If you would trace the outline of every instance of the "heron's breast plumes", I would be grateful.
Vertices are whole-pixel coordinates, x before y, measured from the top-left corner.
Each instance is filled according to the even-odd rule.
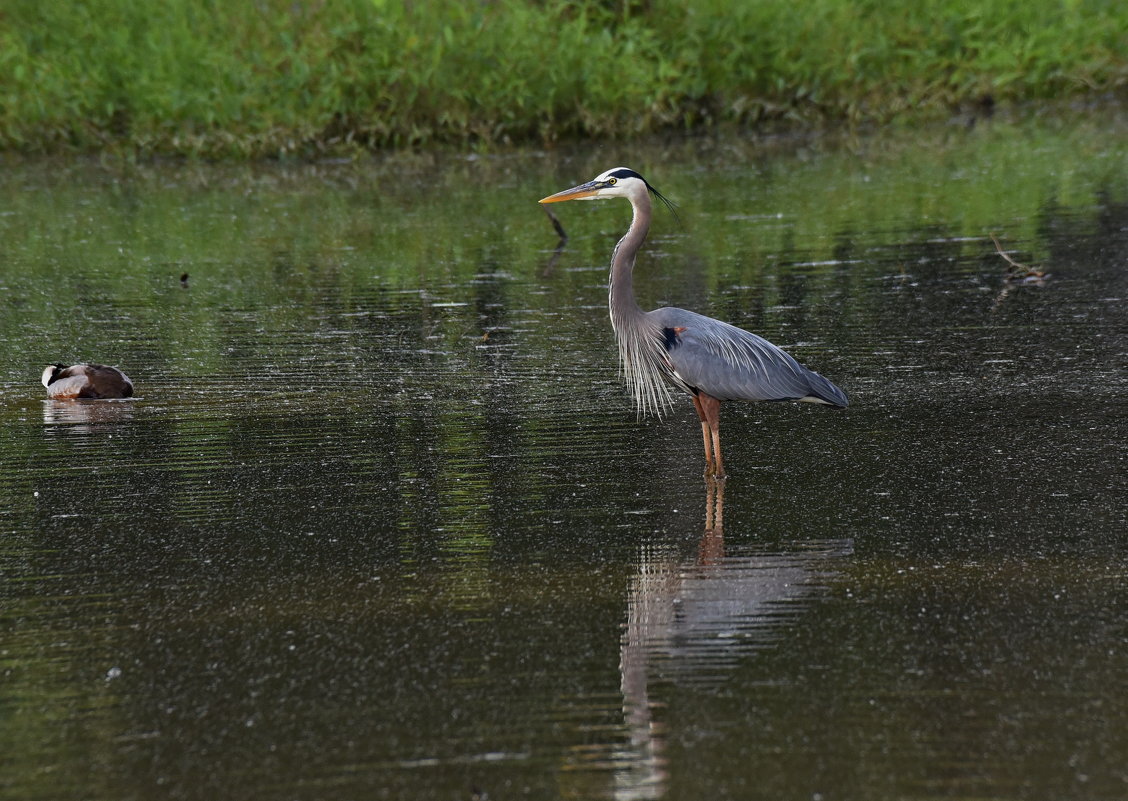
[[[631,320],[619,318],[613,308],[611,317],[618,343],[620,362],[620,372],[635,402],[639,416],[654,414],[660,417],[674,403],[670,389],[680,385],[668,360],[664,331],[650,323],[645,316]]]

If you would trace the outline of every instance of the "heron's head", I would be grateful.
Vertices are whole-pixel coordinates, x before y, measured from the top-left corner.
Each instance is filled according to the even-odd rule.
[[[574,200],[586,200],[618,197],[635,198],[651,193],[673,211],[673,204],[652,186],[636,171],[623,167],[617,167],[604,172],[591,181],[546,197],[539,201],[543,204]]]

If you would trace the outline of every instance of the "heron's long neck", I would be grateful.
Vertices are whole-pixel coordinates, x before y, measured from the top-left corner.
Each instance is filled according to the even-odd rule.
[[[644,313],[636,301],[633,289],[633,271],[637,254],[648,232],[651,215],[650,199],[646,194],[638,198],[631,198],[633,213],[632,221],[629,229],[615,247],[612,258],[609,286],[609,309],[613,326],[620,335],[631,323],[643,317]]]
[[[651,213],[649,197],[644,194],[631,199],[634,214],[630,228],[613,251],[610,277],[609,306],[611,319],[618,343],[621,371],[634,398],[639,414],[656,413],[660,415],[671,402],[667,367],[662,350],[661,333],[656,329],[636,301],[633,290],[633,270],[636,256],[648,231]]]

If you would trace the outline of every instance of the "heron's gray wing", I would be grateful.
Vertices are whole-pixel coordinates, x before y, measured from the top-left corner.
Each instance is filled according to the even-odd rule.
[[[678,308],[666,308],[650,312],[651,318],[663,328],[669,361],[676,375],[686,384],[721,400],[741,400],[754,401],[811,399],[842,406],[847,403],[845,394],[825,378],[804,367],[783,350],[760,336],[715,319]]]

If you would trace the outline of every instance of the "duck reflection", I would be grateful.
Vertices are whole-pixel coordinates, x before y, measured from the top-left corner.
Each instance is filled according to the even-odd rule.
[[[711,481],[707,488],[705,526],[694,557],[686,558],[663,546],[643,548],[628,597],[628,620],[621,644],[620,670],[624,717],[629,737],[629,754],[620,760],[615,779],[616,799],[655,799],[665,795],[667,775],[665,755],[666,732],[654,712],[665,704],[656,697],[656,681],[664,687],[705,688],[724,682],[737,661],[785,636],[790,621],[811,604],[835,572],[834,561],[853,552],[851,539],[796,543],[793,551],[756,553],[726,553],[723,532],[724,484]]]
[[[133,419],[134,405],[132,401],[102,400],[71,400],[48,400],[43,402],[43,420],[46,432],[52,434],[83,434],[112,427]]]

